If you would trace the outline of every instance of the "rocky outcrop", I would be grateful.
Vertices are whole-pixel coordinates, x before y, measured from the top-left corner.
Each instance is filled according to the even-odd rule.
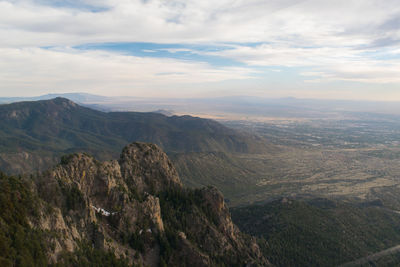
[[[124,148],[119,160],[100,162],[87,154],[75,154],[63,157],[59,165],[35,178],[35,189],[41,200],[40,219],[30,221],[33,226],[50,233],[47,237],[49,262],[62,262],[65,253],[75,253],[84,242],[97,249],[112,252],[118,258],[125,258],[130,263],[149,266],[167,265],[172,266],[211,266],[223,263],[227,265],[239,265],[253,264],[263,266],[269,263],[262,256],[256,243],[243,235],[231,221],[229,211],[220,192],[212,187],[195,190],[185,189],[182,185],[175,169],[164,152],[157,145],[141,143],[133,143]]]
[[[134,143],[127,146],[123,149],[119,162],[121,167],[121,172],[125,181],[133,187],[135,187],[138,192],[146,192],[157,193],[167,188],[175,186],[182,186],[177,173],[171,162],[168,158],[165,153],[160,150],[155,144]]]

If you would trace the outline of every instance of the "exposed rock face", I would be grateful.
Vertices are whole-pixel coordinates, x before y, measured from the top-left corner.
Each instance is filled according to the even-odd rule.
[[[128,183],[137,188],[139,192],[146,192],[157,193],[171,186],[181,186],[181,182],[175,169],[164,152],[163,152],[154,144],[135,143],[125,147],[122,152],[119,162],[121,166],[121,171],[124,178]]]
[[[48,238],[49,246],[48,255],[50,262],[60,262],[65,252],[75,252],[83,241],[98,249],[112,251],[118,257],[127,258],[130,263],[141,264],[148,266],[156,266],[165,264],[171,266],[211,266],[221,263],[232,265],[256,264],[261,266],[268,265],[268,261],[262,257],[255,242],[245,238],[233,224],[221,193],[216,188],[206,188],[199,190],[191,190],[183,188],[175,169],[165,154],[155,144],[133,143],[125,147],[118,161],[100,162],[85,154],[76,154],[64,157],[61,164],[36,179],[36,187],[39,197],[43,200],[39,222],[32,221],[32,225],[52,233]]]

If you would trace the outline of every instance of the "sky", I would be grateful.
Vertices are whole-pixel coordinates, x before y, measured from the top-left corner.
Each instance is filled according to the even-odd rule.
[[[400,101],[400,4],[398,0],[260,0],[136,0],[0,0],[0,96],[33,96],[50,93],[82,92],[111,96],[164,97],[201,97],[245,95],[276,98],[283,97]]]

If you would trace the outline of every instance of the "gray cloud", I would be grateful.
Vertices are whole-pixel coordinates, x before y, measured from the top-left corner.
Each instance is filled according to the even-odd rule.
[[[383,31],[393,30],[398,31],[400,30],[400,14],[396,14],[395,16],[389,19],[383,23],[379,26],[379,29]]]
[[[400,39],[395,38],[391,37],[386,37],[384,38],[380,38],[375,40],[370,44],[366,47],[372,49],[388,47],[393,46],[398,46],[400,43]]]

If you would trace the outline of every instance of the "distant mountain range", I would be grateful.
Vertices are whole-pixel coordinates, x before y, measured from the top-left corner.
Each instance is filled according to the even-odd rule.
[[[78,103],[85,103],[100,102],[109,101],[113,99],[109,97],[90,94],[84,93],[62,93],[60,94],[48,94],[39,96],[27,97],[0,97],[0,103],[11,103],[16,102],[29,101],[48,100],[53,99],[58,97],[62,97]]]
[[[194,114],[217,115],[221,118],[232,118],[227,114],[234,115],[240,118],[244,116],[253,117],[292,117],[312,118],[317,119],[325,117],[336,117],[340,114],[367,112],[371,113],[400,115],[400,107],[399,102],[393,102],[353,100],[317,99],[296,98],[292,97],[280,98],[257,97],[251,96],[234,96],[199,98],[157,98],[127,97],[117,96],[111,97],[82,93],[62,93],[60,94],[50,94],[33,97],[0,97],[0,103],[8,103],[24,101],[48,100],[58,97],[66,98],[79,104],[85,106],[102,111],[134,111],[149,112],[160,110],[175,111],[172,113],[185,114]]]
[[[80,152],[90,153],[101,159],[105,160],[117,156],[122,147],[130,142],[139,141],[155,143],[162,147],[167,153],[175,154],[219,152],[250,153],[261,151],[266,148],[261,139],[255,136],[237,131],[226,127],[216,121],[188,116],[167,116],[157,113],[121,112],[103,112],[81,106],[65,98],[56,98],[51,100],[29,101],[0,105],[0,169],[10,173],[29,172],[43,170],[54,164],[59,156],[67,153]]]

